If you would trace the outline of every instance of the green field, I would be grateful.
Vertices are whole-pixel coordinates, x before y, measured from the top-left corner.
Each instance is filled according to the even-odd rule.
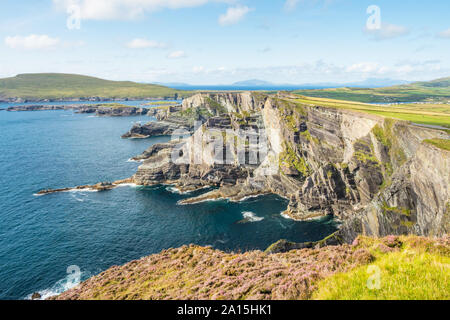
[[[305,96],[326,98],[339,100],[354,101],[368,103],[385,103],[408,102],[450,102],[450,78],[443,78],[437,80],[426,82],[418,82],[406,85],[402,85],[382,88],[366,89],[368,88],[343,88],[331,89],[309,90],[299,90],[293,92]]]
[[[68,74],[52,74],[24,74],[9,78],[0,79],[0,100],[4,100],[18,98],[35,101],[44,100],[57,100],[87,98],[97,97],[107,99],[125,99],[168,98],[183,97],[191,95],[193,93],[177,90],[163,86],[148,84],[143,84],[125,81],[111,81],[87,76]]]
[[[303,105],[328,107],[332,108],[353,110],[376,115],[408,121],[418,124],[437,126],[445,128],[450,128],[450,104],[439,104],[435,103],[413,104],[385,105],[375,105],[350,101],[333,100],[331,99],[300,96],[294,101]]]

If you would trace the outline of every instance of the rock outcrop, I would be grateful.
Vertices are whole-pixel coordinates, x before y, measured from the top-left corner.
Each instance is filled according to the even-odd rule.
[[[113,182],[103,182],[92,185],[88,185],[80,186],[70,188],[48,189],[44,189],[35,194],[38,196],[47,195],[55,193],[57,193],[75,191],[95,191],[99,192],[108,191],[113,189],[121,185],[128,184],[133,184],[133,180],[131,179],[123,179],[125,180],[120,180]]]
[[[302,104],[296,101],[295,96],[281,94],[272,96],[255,93],[216,93],[212,94],[199,94],[183,101],[181,109],[166,113],[163,121],[132,128],[134,134],[143,137],[171,133],[183,117],[195,115],[194,119],[205,122],[190,137],[155,146],[134,159],[144,161],[133,178],[136,184],[147,185],[170,183],[182,191],[212,186],[217,188],[195,198],[184,200],[184,205],[210,199],[225,198],[237,201],[246,197],[269,193],[274,193],[291,200],[285,213],[294,219],[306,220],[332,214],[344,222],[336,240],[350,242],[359,234],[382,236],[389,234],[445,235],[449,230],[449,191],[450,179],[449,152],[424,143],[424,139],[437,138],[449,139],[444,131],[422,128],[409,123],[351,111]]]
[[[75,108],[76,113],[94,113],[98,116],[126,117],[129,116],[140,116],[145,115],[149,112],[147,108],[143,108],[128,106],[120,106],[96,105],[92,106],[87,105]]]
[[[122,137],[123,139],[127,139],[131,138],[136,139],[145,139],[150,137],[161,136],[168,136],[173,134],[177,130],[181,130],[189,132],[193,129],[187,126],[181,125],[171,122],[162,121],[160,122],[150,122],[143,125],[139,123],[135,123],[129,132],[125,133]]]

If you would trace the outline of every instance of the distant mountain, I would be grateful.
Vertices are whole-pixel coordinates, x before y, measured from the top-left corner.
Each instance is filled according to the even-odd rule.
[[[273,86],[277,86],[279,85],[266,81],[262,80],[252,79],[253,80],[248,80],[236,82],[231,85],[234,86],[251,87],[255,87],[262,86],[260,87]]]
[[[66,100],[101,99],[128,99],[163,98],[167,97],[173,98],[175,95],[182,96],[187,94],[181,91],[159,85],[147,84],[143,84],[127,81],[111,81],[87,76],[71,74],[49,73],[41,73],[39,74],[20,74],[15,77],[0,79],[0,101],[19,101]]]
[[[397,85],[401,85],[410,83],[410,82],[402,80],[385,79],[375,78],[369,78],[363,81],[348,83],[335,83],[331,82],[321,83],[313,83],[291,84],[277,84],[262,80],[251,80],[236,82],[232,84],[232,86],[253,87],[288,87],[286,88],[295,87],[301,88],[308,87],[327,88],[350,87],[362,87],[371,88],[391,86]]]
[[[337,83],[333,82],[315,83],[290,84],[286,83],[275,83],[263,80],[255,79],[241,81],[235,82],[229,85],[191,85],[183,83],[160,83],[163,85],[175,88],[195,88],[204,89],[208,87],[214,89],[227,88],[250,88],[250,90],[261,89],[271,90],[271,88],[280,90],[284,89],[288,90],[306,88],[314,89],[315,88],[319,89],[326,88],[354,87],[361,88],[374,88],[398,85],[402,85],[410,83],[410,82],[402,80],[384,79],[374,78],[370,78],[363,81],[348,83]]]

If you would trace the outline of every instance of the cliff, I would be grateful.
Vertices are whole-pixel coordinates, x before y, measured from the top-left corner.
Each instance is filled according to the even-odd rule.
[[[215,93],[196,95],[183,101],[182,107],[158,117],[165,122],[151,124],[152,127],[170,124],[174,125],[166,133],[171,134],[180,123],[189,123],[187,130],[194,133],[188,138],[181,137],[161,146],[155,146],[136,159],[144,161],[132,179],[139,185],[174,184],[179,190],[191,190],[211,185],[218,188],[198,197],[185,200],[185,204],[211,199],[224,198],[239,200],[245,197],[268,193],[275,193],[290,200],[286,214],[295,219],[306,220],[326,215],[333,215],[343,221],[343,225],[331,242],[350,242],[359,234],[382,236],[390,234],[412,234],[428,236],[441,236],[449,232],[449,218],[450,152],[424,142],[429,139],[449,139],[445,131],[428,129],[406,122],[339,108],[333,108],[299,102],[298,96],[285,94],[267,95],[256,93]],[[147,131],[141,135],[147,137],[157,133]],[[195,121],[202,121],[202,126],[194,127]]]

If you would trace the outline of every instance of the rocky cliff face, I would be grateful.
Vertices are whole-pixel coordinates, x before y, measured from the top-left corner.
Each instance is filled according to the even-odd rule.
[[[304,220],[332,214],[344,222],[341,229],[334,237],[335,242],[351,241],[358,233],[380,236],[391,234],[443,235],[449,231],[449,218],[450,152],[422,143],[425,138],[449,138],[444,131],[426,129],[402,122],[350,111],[301,104],[295,100],[295,96],[277,95],[270,96],[257,93],[217,93],[212,94],[200,94],[184,100],[181,109],[166,113],[161,119],[175,125],[192,120],[204,122],[201,127],[195,128],[192,136],[152,148],[138,158],[144,161],[133,178],[137,184],[148,185],[170,182],[181,190],[190,190],[206,186],[214,186],[218,188],[196,198],[188,199],[185,204],[208,199],[223,198],[238,200],[248,196],[266,193],[275,193],[291,200],[285,213],[295,219]]]

